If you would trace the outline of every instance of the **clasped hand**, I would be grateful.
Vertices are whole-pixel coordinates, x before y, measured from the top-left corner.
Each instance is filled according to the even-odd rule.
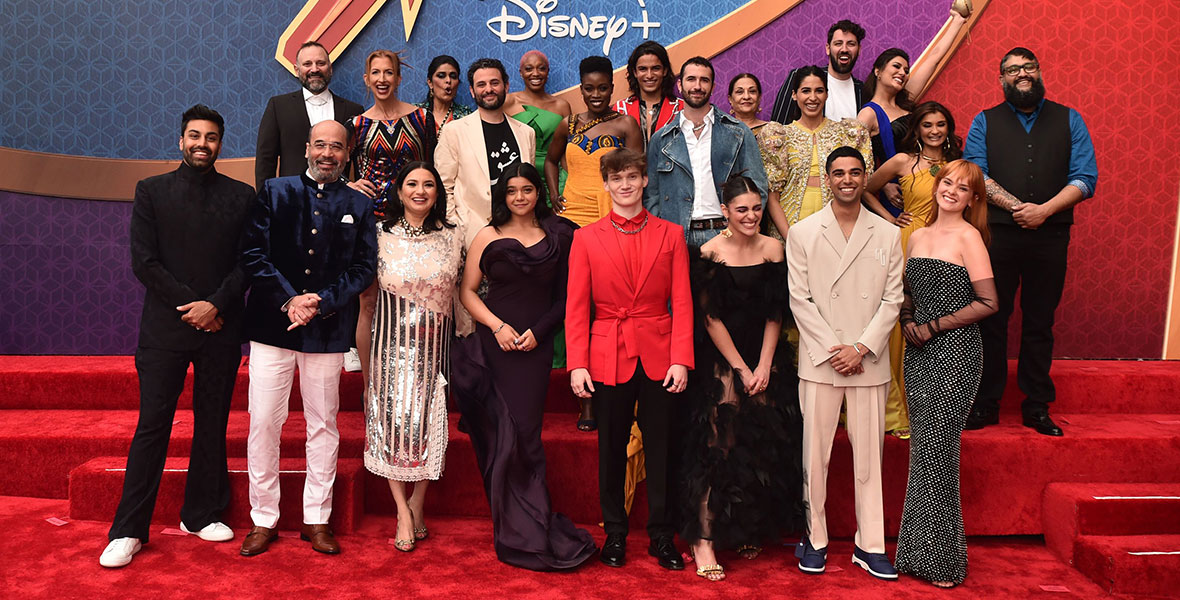
[[[769,382],[770,370],[769,366],[760,365],[752,371],[744,365],[738,368],[737,370],[742,380],[742,385],[747,396],[752,396],[760,393],[766,390]]]
[[[931,338],[930,328],[922,326],[913,321],[907,321],[902,326],[902,332],[903,336],[909,344],[915,347],[921,347],[927,343]]]
[[[287,329],[288,332],[300,326],[306,326],[319,312],[318,303],[322,300],[316,293],[306,293],[301,295],[293,297],[288,303],[287,308],[287,314],[292,324]]]
[[[522,334],[518,333],[511,325],[504,323],[502,327],[494,334],[497,344],[503,352],[518,351],[531,351],[537,347],[537,341],[531,329],[527,330]]]
[[[219,331],[224,323],[223,319],[218,316],[218,309],[210,301],[198,300],[175,308],[182,313],[181,320],[200,331],[211,333]]]
[[[1023,228],[1033,230],[1039,228],[1051,214],[1048,208],[1041,204],[1025,202],[1016,204],[1012,209],[1012,213],[1014,221]]]
[[[853,345],[840,344],[829,348],[829,352],[837,352],[830,360],[831,365],[837,373],[846,376],[856,375],[865,372],[862,363],[863,357],[856,349]]]

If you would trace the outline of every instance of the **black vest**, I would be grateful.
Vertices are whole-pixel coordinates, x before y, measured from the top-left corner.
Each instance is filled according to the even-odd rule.
[[[1068,183],[1072,143],[1068,107],[1046,100],[1031,130],[1027,133],[1012,108],[1004,102],[984,112],[987,126],[986,139],[988,174],[991,178],[1022,202],[1043,204],[1063,189]],[[989,203],[989,225],[1016,225],[1010,213]],[[1050,216],[1044,225],[1073,224],[1073,207]]]

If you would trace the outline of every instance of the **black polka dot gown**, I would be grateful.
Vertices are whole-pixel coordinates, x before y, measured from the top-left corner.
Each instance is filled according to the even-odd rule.
[[[907,346],[904,359],[904,376],[911,421],[910,468],[903,514],[896,552],[897,570],[931,581],[962,583],[967,576],[967,553],[960,499],[960,463],[961,433],[980,382],[982,365],[982,345],[978,326],[974,324],[937,334],[922,348]],[[965,267],[937,259],[914,257],[907,261],[905,277],[913,299],[915,321],[920,324],[957,311],[976,299],[973,287]]]

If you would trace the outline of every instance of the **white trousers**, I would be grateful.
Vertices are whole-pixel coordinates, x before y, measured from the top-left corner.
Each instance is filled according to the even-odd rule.
[[[846,427],[852,449],[855,479],[856,545],[868,553],[885,553],[885,547],[881,472],[884,438],[884,414],[889,385],[858,387],[835,387],[830,384],[800,380],[800,399],[803,418],[803,446],[804,498],[808,504],[809,540],[815,549],[827,548],[829,541],[826,519],[827,482],[832,447],[839,418],[841,403],[846,404]]]
[[[255,526],[274,528],[278,522],[280,495],[279,466],[280,437],[283,425],[288,416],[290,392],[297,366],[300,373],[300,386],[306,425],[306,474],[303,498],[303,523],[308,524],[327,524],[331,513],[332,493],[336,474],[339,438],[336,420],[339,404],[339,383],[344,353],[305,353],[276,347],[252,341],[249,362],[249,402],[250,424],[247,452],[250,489],[251,517]]]

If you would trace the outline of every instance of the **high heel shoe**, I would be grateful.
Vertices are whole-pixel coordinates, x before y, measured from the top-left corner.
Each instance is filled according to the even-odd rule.
[[[402,552],[412,552],[415,548],[415,539],[416,535],[412,534],[411,538],[405,539],[399,539],[395,537],[393,545],[398,550]],[[413,514],[411,510],[410,521],[412,525],[413,522]]]
[[[973,4],[971,0],[954,0],[951,6],[950,10],[956,13],[965,19],[970,17],[973,12]]]

